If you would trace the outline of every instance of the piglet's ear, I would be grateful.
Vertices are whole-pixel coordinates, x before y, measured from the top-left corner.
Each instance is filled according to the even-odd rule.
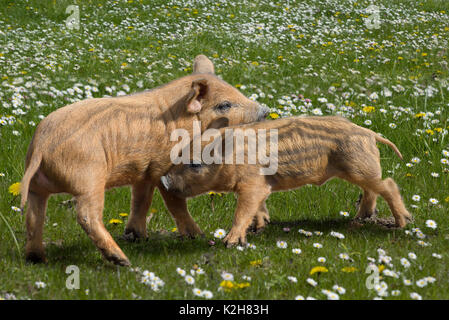
[[[208,84],[206,79],[197,79],[199,80],[194,80],[192,83],[191,90],[188,97],[187,102],[187,111],[190,113],[197,113],[201,111],[202,107],[201,101],[207,93],[208,89]]]
[[[208,73],[213,74],[215,73],[214,66],[211,60],[204,55],[203,56],[202,54],[195,57],[193,67],[193,73]]]

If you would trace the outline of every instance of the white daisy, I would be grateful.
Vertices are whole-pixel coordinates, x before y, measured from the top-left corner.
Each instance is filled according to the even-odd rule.
[[[415,300],[422,300],[422,296],[415,292],[411,292],[413,293],[410,293],[410,297]]]
[[[223,229],[217,229],[214,233],[214,237],[220,239],[224,238],[226,235],[226,231]]]
[[[186,275],[186,271],[178,267],[176,270],[177,273],[183,277]]]
[[[306,281],[307,283],[315,287],[317,284],[317,282],[311,278],[307,278]]]
[[[283,241],[277,241],[276,245],[278,246],[276,247],[283,249],[287,248],[287,242]]]
[[[190,285],[193,285],[195,282],[195,280],[192,276],[188,275],[186,276],[184,277],[186,278],[184,278],[186,282]]]
[[[401,265],[405,268],[409,268],[411,264],[410,263],[406,258],[402,258],[400,259]]]
[[[430,219],[426,221],[426,225],[428,228],[435,229],[437,228],[437,225],[435,221],[434,220],[430,220]]]
[[[321,263],[325,263],[326,262],[326,258],[324,257],[318,257],[317,261]]]
[[[413,260],[416,260],[417,257],[415,253],[411,252],[409,254],[408,252],[408,257]]]
[[[234,278],[233,274],[227,272],[223,272],[221,275],[223,279],[223,280],[232,281],[234,280]]]

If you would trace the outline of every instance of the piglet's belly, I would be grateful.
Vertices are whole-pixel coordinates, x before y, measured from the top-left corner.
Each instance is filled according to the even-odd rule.
[[[317,185],[321,185],[323,184],[332,178],[332,176],[324,175],[308,175],[286,176],[275,175],[270,178],[266,178],[271,186],[273,191],[279,191],[292,189],[299,188],[302,186],[309,184]]]

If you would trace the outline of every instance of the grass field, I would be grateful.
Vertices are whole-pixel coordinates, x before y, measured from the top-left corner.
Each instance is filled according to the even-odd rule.
[[[255,299],[290,299],[311,297],[317,299],[449,299],[449,227],[448,218],[449,196],[448,180],[449,164],[449,85],[448,81],[449,5],[447,1],[382,0],[373,2],[380,16],[379,23],[372,20],[371,2],[342,0],[269,1],[265,0],[231,2],[222,0],[157,1],[24,1],[0,0],[0,297],[23,299]],[[131,261],[133,269],[116,267],[105,261],[77,223],[75,211],[65,201],[72,198],[68,195],[53,196],[49,201],[44,236],[49,263],[45,265],[27,265],[24,258],[25,232],[24,216],[15,210],[21,200],[10,186],[22,179],[26,151],[37,124],[52,111],[81,99],[128,94],[154,87],[192,72],[192,59],[202,52],[214,62],[217,74],[248,96],[270,107],[272,118],[301,114],[338,114],[382,134],[396,144],[404,156],[403,162],[386,146],[380,146],[384,176],[394,178],[415,221],[403,230],[386,228],[374,223],[359,225],[352,223],[360,189],[345,182],[333,180],[320,187],[308,186],[298,190],[274,194],[267,200],[272,222],[261,234],[247,236],[252,247],[227,249],[213,235],[216,229],[230,230],[236,202],[233,194],[200,196],[189,201],[189,210],[207,237],[191,240],[179,239],[173,222],[158,193],[154,196],[148,241],[132,243],[121,240],[130,206],[129,187],[107,191],[104,216],[106,226]],[[66,289],[66,267],[74,264],[80,269],[80,290]],[[380,284],[369,290],[365,283],[370,274],[364,272],[371,263],[381,269]],[[69,5],[78,5],[80,19],[79,30],[66,27]],[[378,199],[379,216],[384,218],[392,216],[385,202]],[[156,290],[146,270],[152,272],[164,282]],[[110,219],[119,219],[122,223],[110,223]]]

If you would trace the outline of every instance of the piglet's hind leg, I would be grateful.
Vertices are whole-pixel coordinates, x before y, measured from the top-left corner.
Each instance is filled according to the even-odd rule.
[[[77,196],[77,220],[89,237],[107,260],[112,262],[115,264],[125,266],[129,266],[130,264],[129,260],[115,242],[105,227],[102,220],[103,216],[104,198],[104,190],[99,191],[88,194]]]

